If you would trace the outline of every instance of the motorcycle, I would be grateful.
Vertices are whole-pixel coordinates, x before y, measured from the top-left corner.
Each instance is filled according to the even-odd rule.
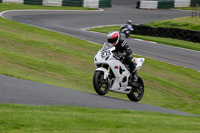
[[[121,36],[126,36],[124,37],[129,38],[129,36],[134,29],[133,30],[132,25],[128,24],[125,24],[121,26],[120,33],[123,35]]]
[[[119,57],[119,53],[114,53],[115,47],[111,44],[106,42],[102,47],[97,53],[94,58],[95,72],[93,78],[93,86],[98,95],[104,95],[108,93],[108,91],[112,91],[127,94],[128,98],[132,101],[137,102],[141,100],[143,96],[144,92],[144,84],[142,78],[138,76],[138,79],[136,84],[132,84],[133,82],[133,77],[131,73],[129,71],[129,65],[125,64],[124,57],[122,59]],[[141,68],[145,60],[144,58],[134,58],[134,60],[137,64],[136,68],[137,70]]]

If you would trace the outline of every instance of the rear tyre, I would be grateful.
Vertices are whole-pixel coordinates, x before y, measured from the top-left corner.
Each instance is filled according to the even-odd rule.
[[[95,71],[93,78],[93,86],[95,90],[99,95],[103,95],[107,94],[109,90],[108,86],[105,82],[104,77],[104,73],[101,71]]]
[[[130,93],[126,95],[128,96],[128,98],[132,101],[137,102],[141,100],[144,94],[144,84],[141,78],[139,76],[138,78],[138,87],[136,87],[132,86],[132,89]]]

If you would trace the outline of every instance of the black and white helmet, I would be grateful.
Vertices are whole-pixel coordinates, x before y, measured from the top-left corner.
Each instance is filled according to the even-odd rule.
[[[112,44],[113,44],[113,46],[117,45],[120,39],[120,32],[118,31],[111,31],[113,32],[109,32],[107,36],[107,41]]]

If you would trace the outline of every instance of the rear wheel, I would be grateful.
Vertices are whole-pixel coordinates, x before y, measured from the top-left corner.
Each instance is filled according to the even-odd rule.
[[[108,85],[104,79],[104,73],[101,71],[95,71],[93,78],[93,86],[95,90],[99,95],[103,95],[107,94],[109,90]]]
[[[144,85],[142,80],[139,76],[138,79],[138,87],[132,86],[132,89],[130,93],[126,95],[128,96],[128,98],[132,101],[137,102],[141,100],[144,94]]]

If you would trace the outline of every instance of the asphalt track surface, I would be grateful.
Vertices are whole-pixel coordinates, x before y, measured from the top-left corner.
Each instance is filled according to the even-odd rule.
[[[130,0],[124,0],[125,3],[120,6],[117,4],[119,0],[115,0],[113,8],[108,8],[103,11],[13,11],[5,12],[1,15],[5,18],[15,21],[31,25],[65,34],[69,35],[93,42],[102,44],[107,39],[105,34],[91,32],[83,30],[88,27],[103,25],[123,24],[126,20],[131,19],[135,23],[141,24],[156,20],[160,20],[190,15],[190,12],[177,11],[173,10],[139,10],[134,8],[134,6],[130,6]],[[176,114],[183,115],[194,115],[191,114],[173,110],[158,107],[119,99],[78,91],[65,88],[48,85],[20,79],[8,77],[0,74],[0,103],[13,103],[37,105],[67,105],[91,107],[104,108],[126,109],[133,110],[154,111],[159,112]],[[128,42],[132,49],[134,53],[155,59],[167,62],[173,64],[182,66],[190,68],[195,70],[200,71],[200,52],[179,48],[156,44],[138,41],[131,39],[127,39]]]

